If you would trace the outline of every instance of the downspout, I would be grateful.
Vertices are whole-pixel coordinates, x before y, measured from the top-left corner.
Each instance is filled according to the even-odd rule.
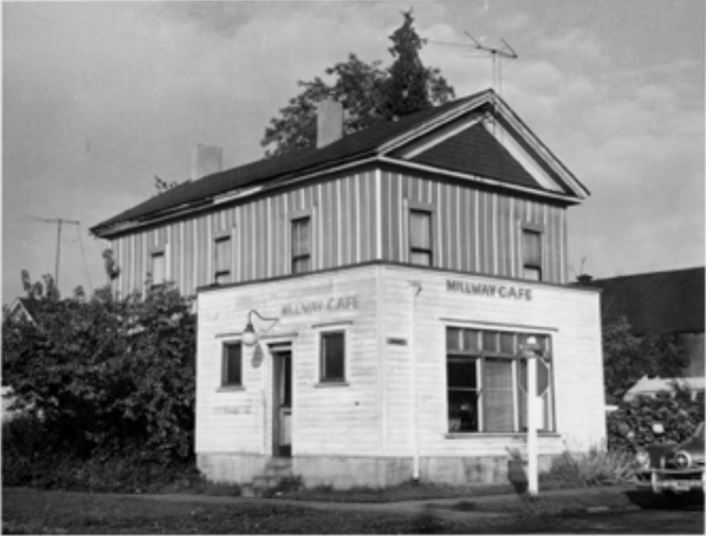
[[[412,297],[410,321],[409,350],[411,357],[411,394],[412,404],[410,404],[412,415],[411,422],[413,434],[413,458],[412,477],[414,481],[418,481],[420,476],[420,452],[419,429],[419,410],[417,380],[417,356],[415,340],[416,322],[416,299],[423,289],[420,282],[416,281],[411,281]]]

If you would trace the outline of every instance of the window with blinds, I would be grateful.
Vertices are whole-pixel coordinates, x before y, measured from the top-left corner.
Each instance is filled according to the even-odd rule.
[[[522,246],[523,268],[523,279],[542,281],[542,262],[541,239],[541,232],[525,229],[522,232]]]
[[[293,219],[291,223],[292,227],[291,239],[292,269],[292,274],[307,272],[311,270],[311,238],[310,217],[306,216],[299,218]]]
[[[415,209],[411,209],[409,219],[409,244],[410,248],[409,259],[410,263],[420,265],[431,266],[433,261],[432,238],[432,213],[429,211]]]
[[[526,361],[520,357],[520,350],[529,334],[502,331],[447,327],[446,333],[447,353],[447,380],[448,432],[526,432],[527,384]],[[537,393],[541,401],[542,416],[539,428],[544,431],[554,431],[553,397],[551,375],[551,339],[547,336],[534,334],[541,345],[542,360],[538,361]]]
[[[231,271],[232,251],[231,240],[230,236],[222,236],[214,240],[214,280],[217,284],[230,283],[231,281]]]

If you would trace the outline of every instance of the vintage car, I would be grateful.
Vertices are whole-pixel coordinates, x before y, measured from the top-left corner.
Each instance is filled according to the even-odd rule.
[[[693,434],[686,440],[678,444],[674,443],[659,443],[637,450],[636,461],[639,467],[638,478],[643,484],[649,484],[655,493],[661,493],[665,491],[676,492],[686,492],[694,490],[703,490],[706,486],[706,480],[704,474],[704,424],[702,421]],[[664,433],[661,424],[657,423],[652,427],[655,434]]]

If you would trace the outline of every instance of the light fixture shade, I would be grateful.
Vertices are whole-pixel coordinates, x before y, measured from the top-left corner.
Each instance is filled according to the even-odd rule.
[[[241,336],[241,340],[244,345],[249,346],[254,345],[257,341],[257,336],[254,330],[252,322],[248,322]]]

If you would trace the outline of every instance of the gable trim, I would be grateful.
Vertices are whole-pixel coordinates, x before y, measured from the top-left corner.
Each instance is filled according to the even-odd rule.
[[[461,103],[455,108],[424,123],[419,126],[404,133],[379,146],[378,153],[384,156],[430,133],[437,128],[458,118],[486,104],[492,104],[492,114],[496,114],[508,124],[546,164],[562,180],[577,198],[584,199],[589,196],[590,192],[573,174],[546,146],[493,90],[489,89],[468,101]],[[430,142],[431,147],[435,142]]]
[[[399,158],[411,159],[418,155],[423,153],[435,146],[475,125],[483,120],[483,114],[477,113],[468,118],[458,125],[451,125],[440,132],[430,140],[421,140],[418,142],[413,142],[409,147],[402,150],[399,154]]]
[[[448,177],[466,180],[473,183],[486,185],[506,190],[510,190],[530,194],[534,196],[557,200],[569,204],[576,204],[578,201],[575,196],[557,193],[519,185],[484,177],[477,175],[450,170],[426,164],[418,163],[387,156],[381,156],[377,159],[380,163],[384,163],[402,167],[417,171],[432,173]]]

